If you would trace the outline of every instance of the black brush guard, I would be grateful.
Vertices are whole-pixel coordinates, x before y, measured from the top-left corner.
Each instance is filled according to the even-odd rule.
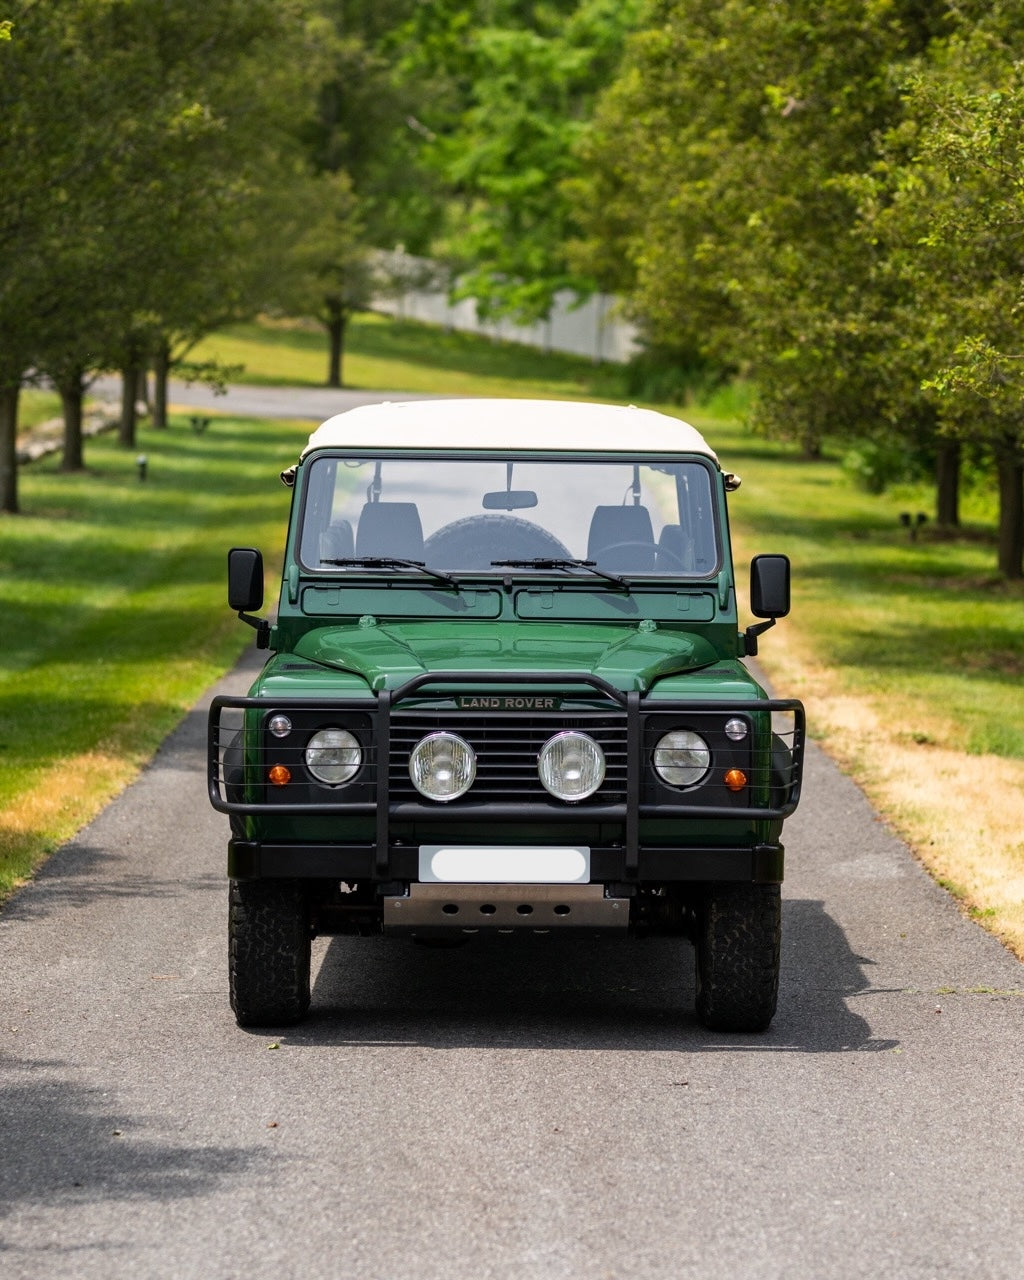
[[[746,823],[781,821],[799,804],[805,739],[803,704],[794,699],[702,700],[643,698],[638,691],[623,692],[596,675],[573,672],[460,672],[426,672],[368,698],[289,698],[217,697],[210,706],[208,740],[208,789],[214,809],[232,815],[374,817],[375,838],[372,844],[345,846],[350,857],[339,858],[337,845],[232,840],[232,874],[335,876],[379,879],[416,879],[410,849],[392,844],[391,829],[397,823],[621,824],[625,839],[604,857],[595,849],[596,879],[604,861],[615,878],[636,881],[640,864],[640,823],[651,819],[741,820]],[[546,796],[516,802],[474,799],[472,792],[451,802],[414,801],[392,794],[392,717],[450,718],[458,728],[475,718],[484,727],[493,716],[489,711],[448,713],[445,707],[405,706],[418,693],[454,686],[462,693],[523,687],[557,688],[564,699],[602,695],[603,707],[583,706],[546,712],[502,710],[501,719],[543,722],[553,734],[570,722],[585,731],[589,719],[608,721],[610,712],[619,715],[625,727],[625,766],[617,796],[609,801],[605,785],[589,799],[568,803]],[[278,800],[268,785],[265,798],[254,801],[230,797],[224,752],[243,728],[246,711],[327,714],[334,720],[360,716],[371,724],[371,744],[363,756],[374,783],[338,789],[305,786],[310,798]],[[645,728],[653,717],[670,719],[682,713],[691,716],[771,717],[773,743],[784,742],[784,775],[775,786],[771,804],[754,806],[743,797],[717,803],[715,786],[698,786],[685,793],[660,786],[644,756]],[[689,879],[781,880],[782,848],[779,844],[745,846],[739,869],[722,876],[726,848],[685,844]],[[659,878],[658,870],[675,851],[656,846],[644,851],[645,879]],[[226,727],[224,712],[241,713],[241,721]],[[266,738],[262,727],[254,730],[261,751]],[[662,795],[650,798],[652,786]],[[774,722],[785,716],[786,727]]]

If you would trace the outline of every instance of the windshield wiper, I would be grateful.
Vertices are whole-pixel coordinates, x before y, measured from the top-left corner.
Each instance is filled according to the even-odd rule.
[[[596,567],[596,562],[592,560],[561,558],[534,558],[530,559],[515,559],[490,561],[493,567],[503,567],[569,570],[576,568],[581,568],[629,594],[631,586],[624,578],[604,572]]]
[[[319,563],[347,567],[357,567],[373,569],[395,569],[404,568],[415,569],[426,574],[431,578],[457,590],[461,588],[457,579],[445,573],[428,568],[424,561],[390,557],[369,556],[361,557],[324,558]]]

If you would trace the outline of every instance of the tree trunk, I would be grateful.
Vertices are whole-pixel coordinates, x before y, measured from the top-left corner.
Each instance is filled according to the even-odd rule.
[[[1020,580],[1024,575],[1024,462],[1019,451],[1013,450],[999,455],[997,459],[999,493],[998,569],[1009,579]]]
[[[325,323],[328,332],[330,347],[327,387],[338,388],[343,387],[342,376],[342,368],[344,341],[347,319],[344,307],[338,299],[329,298],[324,301],[327,318]]]
[[[801,434],[801,454],[803,459],[807,461],[820,461],[822,457],[823,445],[821,436],[813,430],[808,430]]]
[[[119,443],[126,448],[136,448],[138,371],[138,361],[131,358],[121,370],[122,382],[121,410],[118,435]]]
[[[16,439],[20,383],[0,385],[0,511],[15,515],[18,511],[17,482],[17,448]]]
[[[64,422],[64,441],[61,468],[62,472],[74,472],[82,470],[84,466],[83,425],[83,370],[76,368],[58,381],[58,389],[61,398]]]
[[[961,459],[961,442],[950,440],[941,440],[938,445],[936,460],[936,519],[939,527],[959,528],[959,494]]]
[[[170,348],[168,343],[162,341],[158,346],[154,360],[154,390],[152,406],[152,424],[155,429],[166,429],[168,425],[168,383],[170,363]]]

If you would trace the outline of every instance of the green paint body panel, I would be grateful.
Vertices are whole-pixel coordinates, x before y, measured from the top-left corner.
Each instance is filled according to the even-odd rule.
[[[700,636],[676,630],[640,632],[635,625],[552,622],[382,622],[373,626],[323,627],[306,633],[295,646],[294,654],[322,666],[360,676],[373,691],[396,687],[411,677],[430,671],[482,670],[499,677],[503,672],[583,672],[601,677],[619,689],[646,691],[660,678],[714,664],[717,656],[711,644]]]

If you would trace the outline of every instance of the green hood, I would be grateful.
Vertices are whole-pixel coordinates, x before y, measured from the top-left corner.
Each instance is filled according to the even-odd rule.
[[[596,675],[623,691],[646,691],[659,678],[713,664],[718,657],[712,645],[702,638],[676,630],[639,630],[636,625],[529,624],[521,623],[449,623],[420,622],[326,627],[307,633],[295,647],[294,654],[321,665],[360,675],[372,689],[393,688],[424,671],[480,671],[498,675],[505,671],[584,672]]]

